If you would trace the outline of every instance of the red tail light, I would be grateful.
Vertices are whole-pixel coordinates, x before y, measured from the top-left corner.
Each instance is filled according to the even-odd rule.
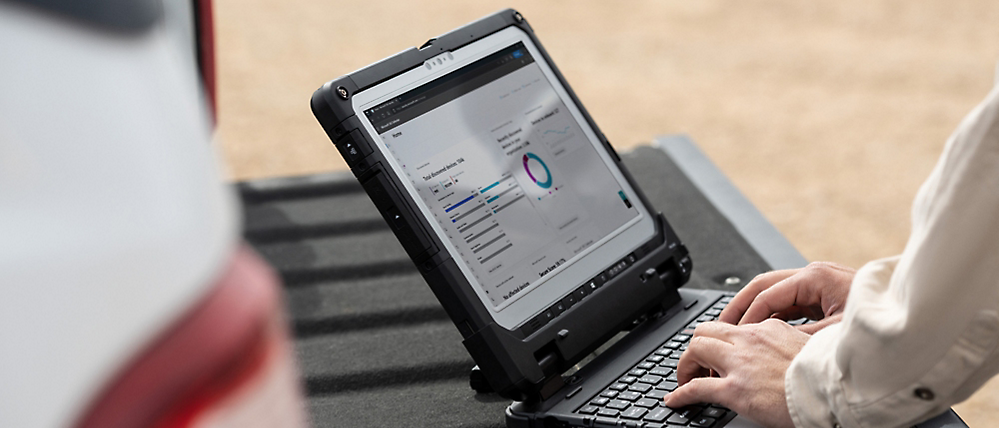
[[[307,425],[298,377],[280,303],[278,282],[268,267],[246,247],[236,253],[222,277],[207,295],[188,314],[144,351],[100,396],[78,426],[82,428],[183,427],[303,427]]]

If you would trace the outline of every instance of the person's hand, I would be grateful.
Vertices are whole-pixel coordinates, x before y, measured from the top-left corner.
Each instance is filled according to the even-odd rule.
[[[845,307],[851,284],[856,271],[850,268],[827,262],[813,262],[805,268],[767,272],[756,277],[740,291],[720,314],[719,320],[726,323],[742,325],[756,323],[772,317],[787,320],[797,319],[803,317],[819,321],[815,323],[798,326],[799,330],[811,334],[833,323],[840,321]]]
[[[768,320],[761,323],[739,326],[718,322],[702,323],[696,327],[694,336],[679,361],[677,371],[679,387],[664,398],[665,404],[673,409],[696,403],[715,403],[725,406],[750,419],[769,427],[794,427],[786,404],[784,384],[785,373],[791,362],[808,340],[809,335],[799,331],[785,322],[777,320]],[[710,370],[720,377],[707,377]]]

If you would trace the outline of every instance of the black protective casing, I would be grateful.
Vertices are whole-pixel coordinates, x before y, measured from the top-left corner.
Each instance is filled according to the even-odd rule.
[[[640,199],[639,203],[652,213],[650,205],[612,147],[593,121],[521,15],[512,9],[506,9],[431,40],[420,49],[412,48],[357,71],[326,83],[312,95],[311,104],[313,112],[401,243],[462,335],[463,343],[491,387],[502,396],[517,401],[536,402],[550,396],[563,386],[562,374],[614,335],[648,313],[680,301],[677,290],[689,277],[691,264],[687,251],[661,214],[657,215],[656,235],[628,256],[627,268],[617,271],[604,285],[541,328],[526,336],[520,329],[511,331],[497,325],[431,227],[430,220],[421,216],[412,196],[405,192],[400,176],[390,169],[384,155],[373,147],[376,136],[369,135],[352,108],[351,96],[416,67],[422,67],[425,61],[447,51],[452,51],[510,26],[515,26],[527,33],[584,117]],[[604,267],[604,275],[611,266],[622,263],[615,261]]]

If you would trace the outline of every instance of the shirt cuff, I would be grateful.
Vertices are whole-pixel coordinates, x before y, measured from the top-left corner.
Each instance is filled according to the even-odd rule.
[[[837,428],[841,426],[859,426],[856,420],[839,420],[845,415],[834,415],[833,408],[846,409],[845,403],[835,403],[844,397],[841,390],[841,374],[835,362],[835,348],[841,324],[837,323],[823,329],[813,335],[792,362],[785,374],[785,398],[791,418],[797,428]]]

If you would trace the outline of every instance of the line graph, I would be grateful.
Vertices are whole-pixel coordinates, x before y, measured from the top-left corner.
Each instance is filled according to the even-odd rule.
[[[571,126],[566,126],[562,131],[550,129],[551,130],[546,130],[542,133],[542,137],[549,134],[553,134],[564,135],[568,133],[571,128]]]

